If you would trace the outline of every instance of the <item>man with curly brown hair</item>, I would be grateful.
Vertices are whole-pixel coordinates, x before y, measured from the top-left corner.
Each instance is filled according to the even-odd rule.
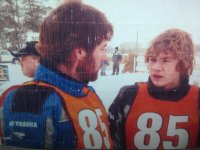
[[[186,32],[179,29],[169,29],[157,36],[147,50],[145,57],[146,62],[150,73],[148,82],[140,82],[130,86],[126,86],[121,89],[114,101],[109,108],[109,116],[111,135],[114,140],[115,148],[130,149],[178,149],[195,148],[199,146],[199,113],[200,91],[199,87],[189,84],[189,77],[192,73],[194,60],[194,46],[190,35]]]
[[[41,58],[40,64],[37,70],[33,81],[26,83],[15,90],[11,91],[6,97],[2,110],[3,118],[0,118],[4,124],[3,131],[3,143],[16,146],[35,148],[62,149],[112,149],[112,144],[109,132],[108,125],[107,114],[102,102],[96,94],[93,88],[87,85],[89,81],[95,81],[98,76],[98,72],[101,67],[101,62],[105,59],[107,59],[106,52],[107,43],[111,38],[113,34],[113,30],[112,26],[103,13],[93,7],[82,3],[78,1],[70,1],[60,5],[47,16],[41,25],[40,30],[40,34],[38,47]]]

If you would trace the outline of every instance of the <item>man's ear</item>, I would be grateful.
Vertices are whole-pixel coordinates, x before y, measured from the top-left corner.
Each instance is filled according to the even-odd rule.
[[[76,48],[74,52],[77,59],[78,60],[83,60],[86,56],[86,51],[84,49],[80,48]]]

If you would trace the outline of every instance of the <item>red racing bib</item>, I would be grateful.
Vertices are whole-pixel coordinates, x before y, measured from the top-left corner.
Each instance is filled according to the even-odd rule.
[[[2,106],[8,93],[15,89],[19,88],[21,85],[15,85],[8,88],[8,89],[4,91],[0,97],[0,109],[2,109]],[[0,145],[5,142],[4,141],[3,138],[4,140],[3,135],[3,126],[1,122],[2,121],[0,118]]]

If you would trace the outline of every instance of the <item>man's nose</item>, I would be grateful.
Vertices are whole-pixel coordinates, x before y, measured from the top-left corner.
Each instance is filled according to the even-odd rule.
[[[156,62],[155,62],[152,68],[155,70],[161,70],[162,66],[162,64],[158,61]]]

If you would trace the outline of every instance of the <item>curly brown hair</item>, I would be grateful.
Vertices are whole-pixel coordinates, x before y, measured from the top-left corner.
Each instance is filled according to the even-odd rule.
[[[103,40],[111,40],[113,33],[113,28],[111,24],[103,13],[91,6],[75,1],[77,2],[67,2],[60,5],[59,7],[52,11],[50,15],[46,17],[46,18],[41,25],[40,30],[39,45],[39,49],[42,59],[50,63],[54,66],[58,66],[60,64],[66,64],[69,68],[73,62],[71,59],[71,52],[76,48],[83,48],[90,55],[98,44],[99,45]]]
[[[191,38],[189,34],[186,32],[176,28],[172,29],[169,29],[165,31],[156,37],[152,42],[150,46],[147,50],[145,57],[145,62],[148,63],[149,59],[149,57],[155,57],[159,55],[161,53],[171,54],[175,57],[173,58],[177,58],[179,61],[176,68],[177,68],[177,70],[181,72],[181,75],[185,76],[189,76],[192,74],[194,63],[194,46]]]

